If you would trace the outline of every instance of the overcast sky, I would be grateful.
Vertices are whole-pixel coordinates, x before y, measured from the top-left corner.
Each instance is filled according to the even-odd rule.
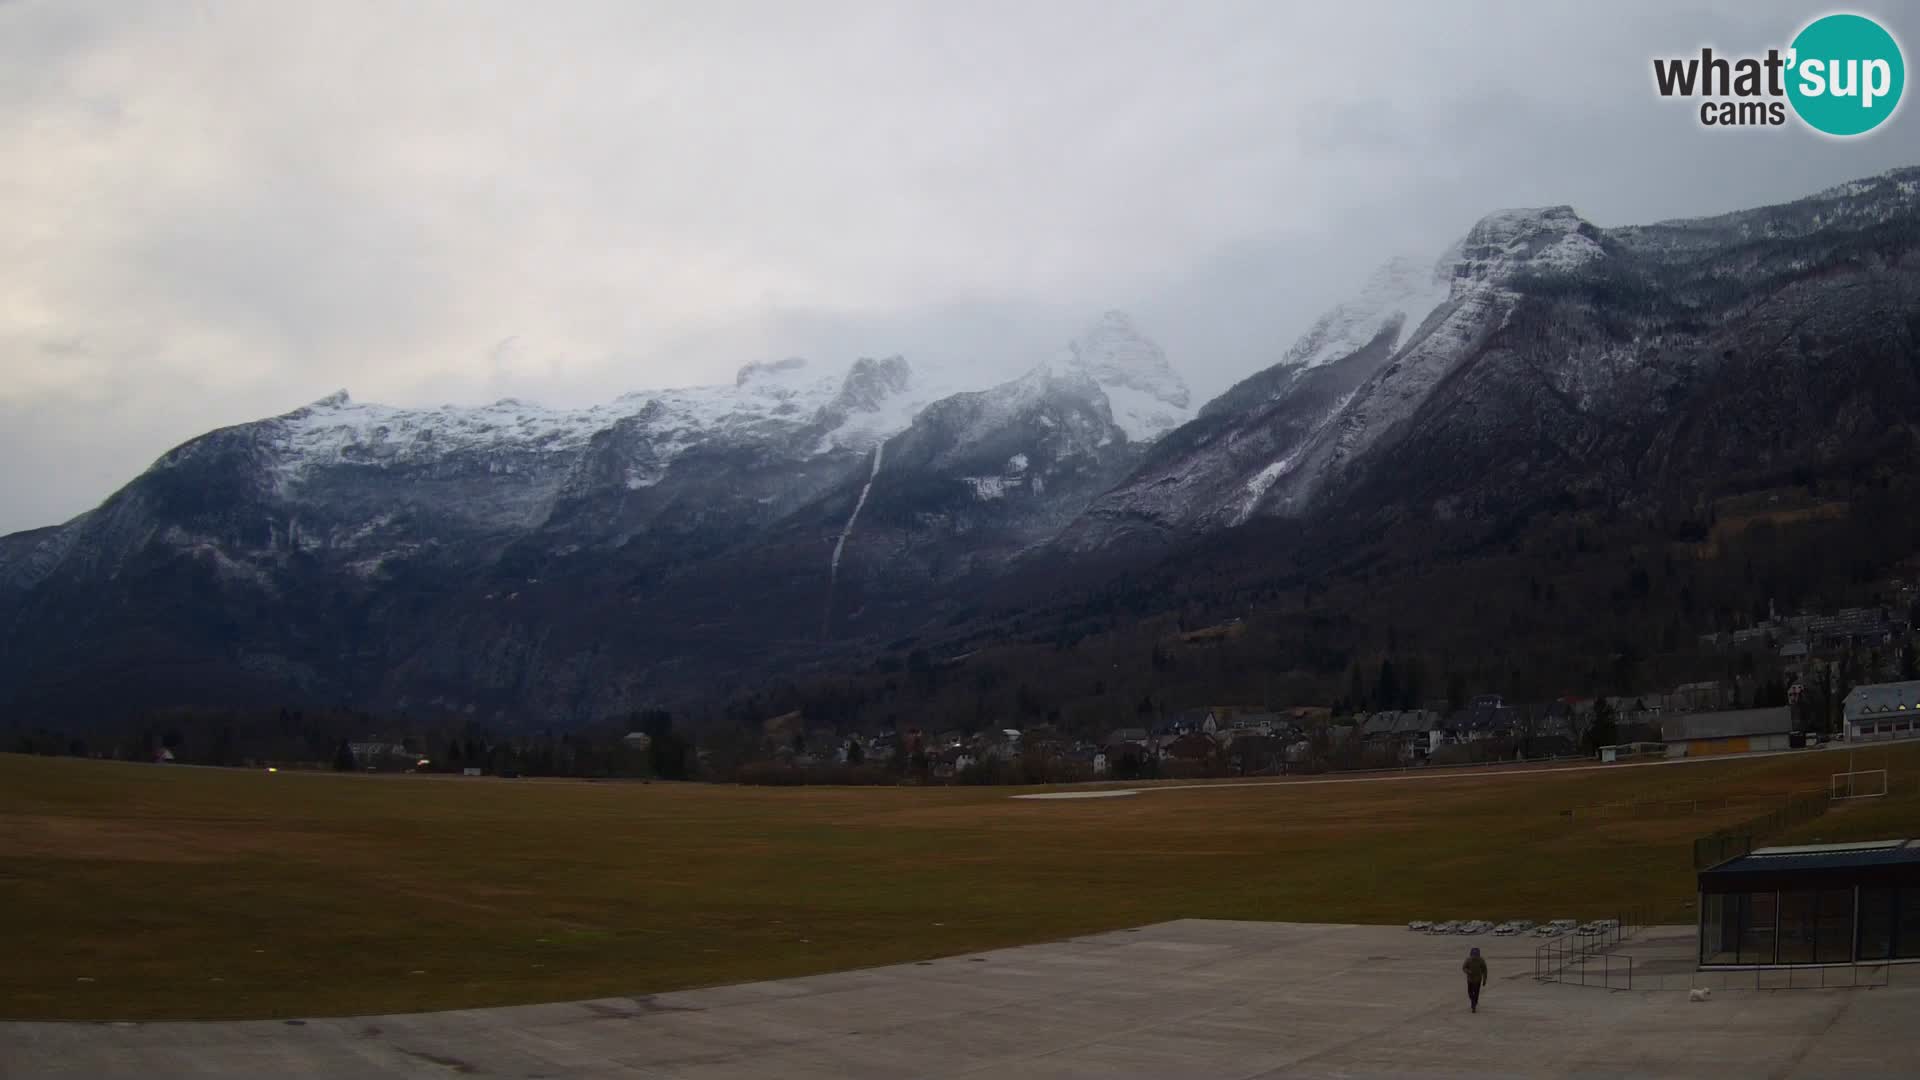
[[[1920,161],[1920,122],[1911,103],[1873,136],[1843,143],[1791,128],[1707,132],[1690,106],[1653,95],[1650,57],[1782,45],[1822,4],[1442,4],[869,0],[498,3],[0,0],[0,532],[58,522],[93,505],[171,446],[211,428],[283,412],[344,386],[361,400],[427,405],[514,396],[567,406],[635,389],[730,380],[741,363],[795,354],[834,364],[878,353],[1003,375],[1046,356],[1106,307],[1130,310],[1203,398],[1278,358],[1291,338],[1388,256],[1437,253],[1488,210],[1566,202],[1603,227],[1787,201],[1836,182]],[[1920,14],[1862,3],[1909,44],[1920,40]]]

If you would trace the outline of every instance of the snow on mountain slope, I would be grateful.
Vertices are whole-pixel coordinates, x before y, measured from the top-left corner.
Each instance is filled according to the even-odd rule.
[[[1340,407],[1338,419],[1315,430],[1286,470],[1246,512],[1300,513],[1325,485],[1336,482],[1344,468],[1406,419],[1484,338],[1503,324],[1518,298],[1509,285],[1521,274],[1570,271],[1605,255],[1595,237],[1597,230],[1565,205],[1550,208],[1500,211],[1486,216],[1442,259],[1436,275],[1450,281],[1449,298],[1408,333],[1390,359]]]
[[[864,452],[906,429],[923,409],[934,402],[965,389],[940,373],[929,375],[911,369],[905,360],[897,356],[882,360],[861,359],[853,365],[834,400],[822,408],[818,420],[824,430],[814,453],[825,454],[837,448]]]
[[[1128,479],[1098,500],[1063,539],[1068,548],[1096,547],[1133,532],[1189,531],[1240,524],[1256,514],[1301,514],[1321,490],[1415,409],[1476,345],[1501,324],[1518,298],[1509,286],[1520,274],[1573,269],[1603,255],[1594,229],[1565,206],[1491,213],[1436,262],[1397,257],[1372,274],[1358,293],[1321,316],[1273,366],[1245,380],[1199,410],[1199,420],[1162,439]]]
[[[927,584],[981,571],[996,572],[1033,546],[1047,542],[1123,475],[1150,443],[1134,441],[1117,421],[1109,394],[1086,366],[1050,359],[1021,376],[988,389],[951,395],[927,407],[907,430],[885,443],[884,463],[859,497],[845,480],[827,500],[825,518],[859,522],[847,545],[827,626],[846,628],[864,606],[897,604]],[[1107,376],[1117,380],[1131,373],[1108,369]],[[1131,391],[1158,402],[1151,392]]]
[[[1385,329],[1397,322],[1407,330],[1418,327],[1433,310],[1450,298],[1450,263],[1402,256],[1389,261],[1372,274],[1358,295],[1326,312],[1284,355],[1281,364],[1309,369],[1347,357],[1372,343]]]
[[[838,370],[795,357],[747,364],[730,384],[642,391],[587,408],[557,409],[508,398],[482,406],[399,407],[355,401],[342,391],[280,416],[210,432],[169,451],[115,499],[113,513],[0,548],[0,574],[9,588],[26,590],[53,573],[84,532],[86,558],[105,568],[153,539],[180,552],[216,552],[227,562],[271,568],[295,552],[317,556],[371,579],[406,557],[471,558],[480,564],[517,545],[536,559],[620,547],[642,537],[648,558],[668,559],[677,543],[751,542],[756,533],[865,467],[865,459],[935,405],[952,427],[948,458],[956,463],[988,440],[995,463],[1032,451],[1036,462],[1111,456],[1106,447],[1147,439],[1184,420],[1189,394],[1160,351],[1118,313],[1109,313],[1069,349],[1067,359],[980,392],[954,387],[968,372],[928,377],[899,356],[859,360]],[[260,538],[232,539],[231,521],[265,522]],[[1019,483],[1037,496],[1050,478],[1039,468]],[[988,474],[969,458],[965,475]]]
[[[1431,314],[1450,301],[1454,263],[1401,257],[1390,261],[1371,274],[1356,295],[1326,312],[1288,348],[1277,364],[1242,381],[1198,411],[1199,420],[1162,440],[1132,476],[1092,505],[1089,521],[1077,524],[1067,542],[1072,547],[1099,546],[1112,536],[1144,527],[1151,531],[1235,525],[1247,520],[1270,490],[1298,468],[1311,444],[1334,424],[1360,387]]]
[[[1355,391],[1349,391],[1337,399],[1320,417],[1307,428],[1303,437],[1289,449],[1285,455],[1267,465],[1245,482],[1243,495],[1228,515],[1227,523],[1233,525],[1242,524],[1253,515],[1268,491],[1294,471],[1309,447],[1341,415],[1353,398]]]
[[[1095,453],[1118,443],[1146,444],[1191,417],[1189,389],[1167,362],[1162,348],[1142,334],[1121,312],[1109,311],[1058,354],[1018,377],[985,389],[946,395],[923,410],[911,428],[926,445],[939,447],[925,464],[941,470],[991,444],[994,463],[1015,457],[1024,465],[1038,446],[1001,446],[1015,436],[1046,442],[1045,452],[1031,460]],[[987,485],[994,497],[1002,491],[997,485]]]
[[[1709,217],[1666,221],[1640,226],[1626,226],[1607,230],[1608,239],[1640,252],[1665,257],[1685,258],[1724,253],[1728,244],[1773,241],[1870,226],[1909,218],[1920,211],[1920,167],[1905,167],[1835,186],[1804,199],[1783,205],[1740,210]]]
[[[1107,397],[1114,421],[1133,442],[1148,442],[1192,418],[1189,388],[1168,363],[1162,348],[1139,331],[1125,313],[1109,310],[1069,346],[1060,366],[1067,371],[1080,371],[1095,382]]]
[[[651,471],[630,478],[630,487],[652,484],[689,447],[709,441],[775,440],[817,425],[825,429],[810,450],[817,455],[842,449],[860,451],[904,428],[938,388],[915,394],[913,372],[902,358],[859,360],[844,373],[819,369],[800,358],[750,364],[740,369],[734,384],[635,392],[607,404],[572,410],[552,409],[511,399],[475,407],[401,408],[353,401],[342,391],[267,423],[269,444],[275,452],[277,478],[284,493],[320,467],[350,465],[389,467],[427,464],[461,454],[560,454],[580,451],[598,434],[630,420],[644,427],[652,450]],[[511,472],[513,465],[504,458],[497,467]]]
[[[62,526],[51,526],[0,537],[0,595],[11,589],[24,590],[37,581],[64,558],[80,532],[87,515],[83,514]]]
[[[1427,275],[1419,262],[1392,263],[1296,342],[1276,342],[1276,363],[1169,431],[1162,426],[1190,405],[1156,349],[1113,315],[1023,380],[943,398],[900,360],[863,360],[841,376],[792,359],[748,366],[731,385],[630,395],[596,409],[550,410],[507,401],[475,409],[393,409],[332,398],[286,416],[211,432],[185,445],[68,526],[0,538],[0,699],[21,715],[122,715],[177,703],[209,708],[281,702],[354,702],[380,714],[462,715],[502,727],[599,721],[644,707],[855,662],[921,634],[1026,637],[1030,628],[1002,621],[1030,595],[1049,606],[1057,553],[1120,548],[1131,535],[1161,546],[1262,517],[1295,516],[1300,527],[1246,531],[1240,543],[1147,553],[1170,596],[1194,566],[1208,589],[1265,572],[1335,573],[1352,541],[1384,537],[1409,568],[1563,512],[1647,515],[1679,524],[1704,500],[1809,469],[1817,479],[1896,474],[1912,460],[1908,421],[1920,411],[1911,347],[1920,299],[1920,170],[1898,170],[1785,205],[1599,233],[1564,207],[1489,214]],[[1128,559],[1072,563],[1089,583]]]
[[[1498,211],[1483,218],[1442,260],[1454,263],[1454,298],[1460,297],[1462,288],[1477,285],[1502,285],[1524,271],[1570,271],[1605,254],[1596,239],[1597,229],[1583,219],[1568,205]]]
[[[1099,386],[1083,371],[1060,371],[1044,363],[1020,377],[984,390],[950,395],[925,410],[909,433],[921,436],[934,449],[926,465],[940,470],[976,456],[982,446],[998,446],[1013,431],[1031,427],[1044,432],[1047,442],[1058,444],[1059,452],[1068,454],[1102,448],[1117,441],[1108,403]],[[1070,404],[1075,408],[1048,408]]]
[[[1436,260],[1403,256],[1388,261],[1371,274],[1358,293],[1330,309],[1290,346],[1277,364],[1247,377],[1199,409],[1200,416],[1251,412],[1288,397],[1309,373],[1363,353],[1383,360],[1450,298],[1455,265],[1450,255]]]
[[[647,466],[628,478],[631,488],[650,486],[690,447],[714,441],[774,440],[817,429],[817,439],[798,453],[865,452],[906,429],[928,405],[968,390],[953,378],[916,372],[904,358],[858,359],[844,371],[822,369],[799,357],[741,367],[734,384],[634,392],[609,403],[581,409],[553,409],[512,399],[474,407],[403,408],[353,401],[344,390],[266,423],[278,487],[287,493],[319,467],[350,465],[388,467],[426,464],[462,454],[514,453],[543,455],[579,452],[597,435],[627,421],[644,428],[651,452]],[[1140,334],[1122,313],[1110,312],[1070,346],[1067,358],[1058,365],[1060,378],[1090,378],[1106,394],[1116,424],[1135,442],[1151,439],[1189,418],[1189,392],[1158,346]],[[987,390],[986,413],[975,421],[991,427],[994,412],[1019,408],[1021,396],[1044,392],[1045,375]]]

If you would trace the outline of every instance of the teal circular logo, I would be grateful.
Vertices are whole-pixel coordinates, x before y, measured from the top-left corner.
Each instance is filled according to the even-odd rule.
[[[1793,108],[1805,123],[1824,134],[1846,137],[1867,133],[1885,121],[1896,109],[1904,86],[1904,60],[1898,44],[1890,33],[1873,20],[1856,14],[1833,14],[1811,21],[1792,41],[1788,93]]]

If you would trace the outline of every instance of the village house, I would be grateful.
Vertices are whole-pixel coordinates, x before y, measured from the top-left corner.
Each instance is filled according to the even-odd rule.
[[[1404,759],[1410,760],[1423,759],[1430,754],[1442,735],[1442,719],[1437,711],[1425,709],[1403,711],[1398,715],[1392,736],[1400,748]]]
[[[1808,636],[1817,647],[1836,648],[1852,645],[1878,645],[1890,643],[1896,635],[1905,633],[1905,625],[1892,620],[1884,608],[1853,607],[1842,609],[1834,615],[1812,619],[1808,629]]]
[[[962,747],[953,746],[944,748],[933,755],[932,773],[937,779],[950,779],[974,765],[978,760],[972,752]]]
[[[1842,708],[1845,737],[1848,742],[1920,738],[1920,680],[1855,686],[1843,700]]]
[[[1282,714],[1269,710],[1237,710],[1230,715],[1219,716],[1217,738],[1224,742],[1229,742],[1238,737],[1275,733],[1285,727],[1285,720]]]
[[[1584,720],[1578,712],[1575,701],[1562,699],[1538,708],[1523,725],[1526,732],[1524,752],[1532,757],[1570,756],[1579,753],[1579,744],[1588,720]]]
[[[1506,704],[1500,695],[1483,695],[1476,698],[1468,711],[1463,730],[1456,730],[1456,735],[1464,741],[1472,742],[1500,738],[1510,738],[1515,734],[1516,710]]]
[[[1663,710],[1660,696],[1656,695],[1651,698],[1644,696],[1609,696],[1604,698],[1617,722],[1643,721],[1657,722]]]
[[[1220,746],[1211,736],[1200,732],[1190,732],[1175,738],[1161,748],[1160,753],[1161,758],[1196,763],[1206,763],[1220,753]]]
[[[1266,710],[1236,712],[1227,720],[1222,730],[1222,734],[1230,734],[1236,737],[1245,734],[1254,734],[1268,736],[1275,734],[1285,722],[1279,713]]]
[[[1354,718],[1356,726],[1362,739],[1371,744],[1377,744],[1390,741],[1398,720],[1398,713],[1385,711],[1369,714],[1356,714]]]

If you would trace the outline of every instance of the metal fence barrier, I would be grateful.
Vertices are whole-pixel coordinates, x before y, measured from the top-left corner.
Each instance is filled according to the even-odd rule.
[[[1612,951],[1631,938],[1640,928],[1650,925],[1654,909],[1649,905],[1634,905],[1597,927],[1588,924],[1595,932],[1572,932],[1555,936],[1537,946],[1534,955],[1534,978],[1543,982],[1558,982],[1615,989],[1633,989],[1633,958]]]
[[[1629,990],[1634,989],[1634,957],[1609,951],[1589,951],[1583,946],[1573,943],[1568,935],[1552,939],[1535,951],[1536,980],[1599,988]]]
[[[1705,969],[1682,972],[1650,972],[1631,954],[1604,952],[1586,956],[1575,954],[1567,957],[1561,966],[1540,977],[1540,981],[1604,989],[1677,992],[1704,989],[1720,991],[1778,991],[1891,987],[1894,963],[1856,963],[1841,965],[1813,965],[1744,969]]]
[[[1826,791],[1795,796],[1771,812],[1696,839],[1693,846],[1694,869],[1704,869],[1751,852],[1758,842],[1794,826],[1819,817],[1827,812],[1830,799]]]
[[[1533,953],[1535,981],[1613,990],[1684,991],[1699,989],[1728,991],[1789,990],[1890,987],[1896,963],[1880,961],[1822,965],[1780,965],[1752,968],[1722,969],[1660,970],[1673,964],[1672,957],[1660,956],[1661,963],[1646,963],[1643,958],[1615,951],[1650,925],[1657,908],[1636,905],[1602,927],[1600,933],[1558,935],[1539,944]]]
[[[1642,973],[1633,989],[1680,991],[1698,989],[1728,991],[1840,989],[1889,987],[1895,964],[1867,962],[1841,965],[1813,965],[1742,969],[1703,969],[1690,972],[1666,973],[1652,976]]]
[[[1704,869],[1749,853],[1762,841],[1793,827],[1824,815],[1829,809],[1833,800],[1831,790],[1797,794],[1772,811],[1743,822],[1717,830],[1694,841],[1694,864],[1696,869]],[[1908,777],[1883,782],[1882,794],[1905,792],[1920,784],[1920,778]]]

